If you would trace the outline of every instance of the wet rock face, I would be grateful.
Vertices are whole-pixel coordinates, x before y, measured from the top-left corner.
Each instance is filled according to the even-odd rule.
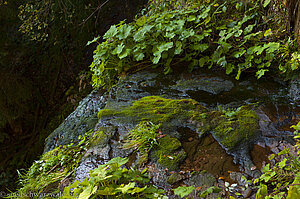
[[[209,176],[209,181],[202,180],[208,186],[214,185],[216,177],[223,177],[230,182],[230,172],[243,172],[248,175],[253,176],[259,175],[261,168],[266,160],[267,153],[278,150],[280,145],[275,143],[288,143],[284,140],[291,133],[279,131],[275,122],[270,119],[267,112],[262,110],[272,104],[276,106],[284,101],[289,103],[291,99],[287,94],[288,90],[286,86],[265,80],[266,84],[257,82],[250,79],[238,82],[228,77],[223,77],[201,71],[197,71],[192,74],[186,73],[164,75],[160,72],[154,71],[142,71],[127,77],[106,93],[95,91],[82,101],[78,108],[68,117],[64,123],[48,137],[45,151],[51,150],[55,145],[67,144],[89,130],[102,134],[87,152],[76,172],[76,179],[80,180],[86,177],[89,171],[115,157],[130,157],[129,166],[137,165],[148,168],[148,172],[154,184],[167,189],[179,184],[194,184],[195,179],[203,179]],[[142,121],[150,121],[156,124],[161,124],[160,129],[161,133],[157,139],[160,144],[152,148],[146,160],[142,165],[137,164],[141,154],[131,149],[124,149],[123,144],[129,132]],[[201,172],[207,170],[207,174],[200,173],[195,176],[191,175],[193,171]],[[257,107],[250,104],[256,102],[261,102]],[[262,153],[264,157],[259,157],[256,153]]]
[[[291,81],[290,86],[289,92],[289,96],[295,101],[298,101],[299,103],[300,97],[300,77],[297,78]]]
[[[65,120],[46,140],[44,152],[49,151],[60,145],[66,145],[77,139],[79,135],[82,135],[91,129],[93,129],[98,120],[97,118],[97,114],[105,105],[106,100],[104,95],[104,91],[96,90],[92,92],[92,93],[82,100],[76,110],[68,116]]]

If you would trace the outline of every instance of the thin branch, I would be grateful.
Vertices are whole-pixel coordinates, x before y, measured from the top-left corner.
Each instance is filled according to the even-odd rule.
[[[86,23],[96,12],[102,8],[105,4],[109,2],[109,0],[106,0],[104,3],[97,7],[95,11],[91,13],[92,14],[88,17],[80,24],[78,25],[80,26]]]

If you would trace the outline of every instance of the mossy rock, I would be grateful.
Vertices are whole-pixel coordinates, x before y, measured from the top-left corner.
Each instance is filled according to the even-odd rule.
[[[186,152],[182,149],[180,149],[181,145],[180,141],[176,138],[171,137],[167,135],[159,140],[159,144],[153,151],[151,155],[151,158],[158,162],[161,166],[168,168],[170,170],[177,170],[180,164],[186,157]]]
[[[232,110],[230,114],[224,114],[220,115],[214,119],[215,127],[213,131],[214,136],[218,141],[224,147],[228,150],[232,150],[239,145],[248,142],[257,136],[259,129],[259,118],[255,111],[251,110],[251,107],[247,106],[243,106],[239,108],[234,112]]]
[[[156,124],[161,124],[165,127],[170,126],[176,126],[176,124],[181,124],[188,121],[192,118],[196,118],[199,120],[205,119],[205,114],[207,110],[204,106],[200,105],[197,101],[190,99],[168,99],[158,96],[147,96],[149,97],[144,97],[139,100],[133,102],[131,106],[126,107],[120,110],[116,110],[111,107],[107,107],[98,113],[98,117],[101,119],[108,118],[114,116],[119,123],[138,123],[141,121],[150,121]]]
[[[150,121],[156,124],[161,124],[164,133],[179,138],[178,135],[171,133],[179,126],[187,125],[201,135],[212,132],[215,138],[226,150],[232,150],[239,145],[252,139],[256,136],[259,129],[259,123],[258,125],[259,118],[257,114],[252,110],[250,106],[243,106],[234,110],[216,110],[210,111],[193,99],[168,99],[158,96],[148,96],[135,101],[131,105],[118,110],[108,107],[102,110],[98,114],[99,119],[108,119],[112,118],[116,123],[124,125],[129,124],[135,125],[141,121]]]

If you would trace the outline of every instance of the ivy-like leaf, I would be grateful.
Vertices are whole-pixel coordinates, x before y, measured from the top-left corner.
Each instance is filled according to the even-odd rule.
[[[145,36],[145,34],[149,32],[154,26],[152,25],[145,25],[144,27],[137,32],[134,36],[134,40],[137,42],[144,40]]]
[[[134,57],[136,61],[140,61],[143,60],[144,56],[145,57],[144,53],[140,52],[137,53],[136,54],[135,52]]]
[[[119,54],[119,58],[122,59],[126,57],[130,54],[131,50],[132,49],[126,48],[124,49],[126,50],[121,51],[123,52]]]
[[[269,43],[264,45],[264,48],[266,48],[266,52],[268,53],[272,53],[279,49],[280,45],[280,43],[275,42],[271,42]]]
[[[173,47],[173,42],[166,42],[168,43],[164,43],[162,44],[157,47],[159,51],[159,52],[163,52],[168,50]]]
[[[193,47],[193,49],[198,51],[203,52],[210,47],[209,46],[207,43],[203,43],[205,44],[197,44],[193,45],[192,49]]]
[[[129,36],[130,33],[133,28],[132,26],[126,24],[122,25],[119,31],[119,33],[115,36],[120,39],[120,40],[125,39]]]
[[[119,44],[112,52],[113,56],[114,55],[118,54],[119,55],[122,51],[125,46],[123,43]]]
[[[110,39],[114,37],[118,32],[118,30],[116,26],[117,25],[112,25],[108,31],[104,34],[103,39]]]
[[[176,41],[175,45],[176,47],[174,53],[175,55],[179,55],[183,50],[182,49],[182,42],[180,41]]]

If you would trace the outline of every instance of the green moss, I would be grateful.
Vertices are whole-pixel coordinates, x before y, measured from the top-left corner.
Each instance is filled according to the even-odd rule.
[[[152,154],[152,157],[157,160],[158,163],[167,168],[170,170],[174,170],[178,169],[179,164],[186,158],[186,153],[182,150],[178,150],[181,148],[181,144],[179,140],[175,138],[169,136],[165,136],[159,140],[159,145],[155,149]]]
[[[95,131],[94,133],[93,131],[92,137],[90,139],[90,147],[94,147],[94,146],[102,144],[108,137],[108,135],[107,135],[102,131]]]
[[[158,96],[149,96],[133,102],[133,104],[120,110],[115,110],[110,107],[99,112],[100,117],[115,115],[119,123],[126,122],[131,122],[150,121],[156,124],[162,124],[162,127],[174,126],[176,123],[189,122],[196,127],[199,134],[204,134],[209,132],[213,132],[218,141],[226,148],[230,150],[234,148],[239,144],[252,138],[259,129],[257,114],[248,106],[243,106],[237,109],[231,110],[219,110],[209,111],[204,107],[200,105],[197,101],[190,99],[168,99]]]
[[[100,118],[106,116],[113,115],[122,116],[131,119],[142,121],[150,121],[157,124],[161,123],[165,123],[171,121],[172,119],[181,120],[187,120],[194,116],[198,114],[202,114],[203,112],[207,112],[206,108],[202,106],[194,100],[190,99],[179,99],[181,100],[173,99],[166,99],[162,97],[158,96],[149,96],[133,102],[132,106],[127,107],[119,111],[111,109],[104,109],[99,112],[98,117]]]
[[[103,109],[98,112],[98,117],[99,119],[103,117],[108,116],[114,115],[114,114],[116,111],[112,109]]]
[[[259,127],[258,120],[259,122],[259,118],[257,114],[247,106],[243,106],[238,108],[236,112],[230,112],[230,114],[225,113],[216,118],[217,124],[214,130],[216,136],[223,146],[229,150],[233,149],[236,146],[242,143],[247,141],[251,138],[253,138],[258,131]]]
[[[169,184],[173,184],[181,180],[182,180],[182,176],[178,173],[173,173],[172,175],[168,177],[167,181]]]

